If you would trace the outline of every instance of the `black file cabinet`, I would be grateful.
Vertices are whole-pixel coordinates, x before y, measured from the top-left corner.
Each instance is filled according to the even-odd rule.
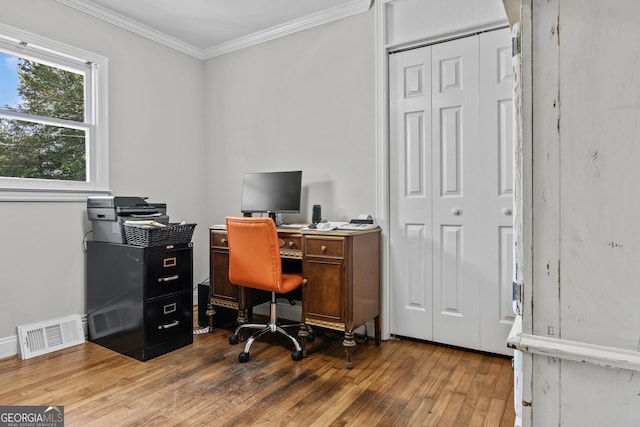
[[[193,273],[192,248],[190,244],[182,244],[148,248],[114,243],[88,241],[87,246],[87,318],[90,341],[139,360],[145,361],[192,343],[193,317]]]

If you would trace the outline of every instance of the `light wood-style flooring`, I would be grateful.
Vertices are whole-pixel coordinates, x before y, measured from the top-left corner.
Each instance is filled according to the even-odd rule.
[[[219,329],[212,334],[194,335],[194,344],[145,362],[140,362],[89,342],[78,346],[24,361],[14,357],[0,360],[0,405],[64,405],[65,426],[421,426],[514,426],[513,375],[509,359],[408,340],[389,340],[376,347],[373,342],[359,343],[354,353],[352,370],[346,370],[341,339],[317,339],[309,346],[310,354],[299,363],[292,360],[288,346],[259,341],[253,344],[250,362],[239,364],[237,357],[242,345],[228,345],[229,330]]]

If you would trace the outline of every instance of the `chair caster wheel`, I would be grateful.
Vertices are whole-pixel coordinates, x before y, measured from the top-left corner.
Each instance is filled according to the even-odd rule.
[[[241,352],[239,355],[239,361],[240,363],[244,363],[248,361],[250,357],[250,354],[246,352]]]
[[[233,345],[237,344],[238,342],[238,337],[237,335],[233,335],[229,337],[229,343]]]
[[[313,342],[315,338],[314,334],[312,333],[310,333],[307,337],[307,342]]]
[[[302,359],[303,357],[302,351],[295,351],[291,353],[292,358],[294,361],[298,361]]]

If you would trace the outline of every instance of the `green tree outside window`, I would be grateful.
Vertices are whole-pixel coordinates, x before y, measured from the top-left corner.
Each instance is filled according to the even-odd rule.
[[[15,106],[0,106],[0,108],[22,114],[15,118],[0,118],[0,175],[5,177],[81,181],[86,181],[86,139],[85,130],[74,129],[71,122],[69,126],[40,123],[35,117],[52,118],[66,121],[83,123],[85,114],[84,107],[84,75],[21,58],[18,62],[17,69],[19,80],[17,91],[22,101]]]

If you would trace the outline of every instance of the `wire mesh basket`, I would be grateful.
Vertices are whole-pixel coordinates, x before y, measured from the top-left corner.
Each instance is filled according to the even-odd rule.
[[[144,226],[128,224],[124,223],[124,231],[127,244],[132,245],[146,247],[162,246],[174,244],[182,244],[191,242],[192,237],[196,224],[181,224],[176,223],[163,227]]]

